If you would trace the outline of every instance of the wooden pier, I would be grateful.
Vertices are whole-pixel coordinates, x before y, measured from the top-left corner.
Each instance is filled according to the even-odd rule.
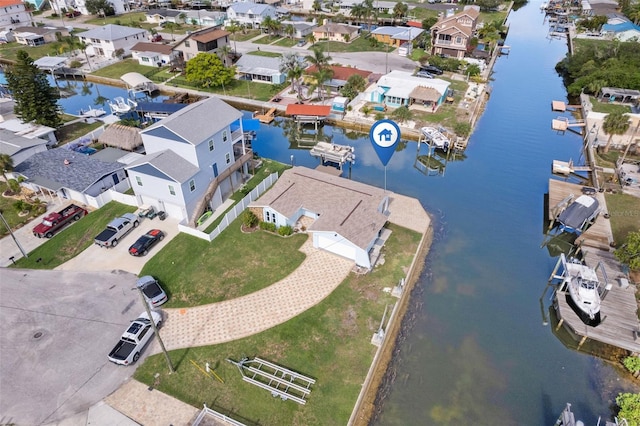
[[[598,248],[604,250],[608,250],[613,242],[611,226],[609,221],[606,217],[605,211],[602,211],[591,226],[577,238],[575,244],[585,248]],[[558,208],[569,196],[573,194],[573,198],[569,202],[581,195],[584,186],[554,179],[549,179],[549,207],[547,215],[551,227],[557,216],[560,213]],[[606,209],[606,204],[604,194],[600,192],[596,192],[594,196],[602,207]]]
[[[276,108],[274,108],[276,107],[272,108],[264,114],[258,114],[258,112],[254,112],[254,118],[258,119],[261,123],[268,124],[272,122],[274,120]]]

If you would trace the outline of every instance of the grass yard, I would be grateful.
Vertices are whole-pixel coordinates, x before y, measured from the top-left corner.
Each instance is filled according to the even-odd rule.
[[[276,35],[266,35],[260,38],[252,41],[255,44],[259,44],[266,45],[271,44],[283,38],[282,36]]]
[[[128,212],[134,212],[137,208],[114,202],[110,202],[98,210],[94,211],[62,231],[39,247],[32,251],[27,259],[21,258],[16,263],[16,267],[34,269],[53,269],[77,255],[92,244],[96,235],[114,218]],[[43,260],[37,262],[39,258]]]
[[[58,145],[63,145],[84,136],[88,134],[92,131],[102,126],[104,123],[97,121],[93,123],[77,122],[65,125],[59,128],[56,132],[56,136],[58,140]]]
[[[626,239],[627,234],[631,232],[638,231],[638,224],[640,221],[640,199],[626,194],[613,194],[605,193],[606,206],[606,210],[610,215],[610,221],[614,240],[619,248],[623,244]]]
[[[265,57],[282,57],[281,53],[265,51],[255,50],[253,51],[247,52],[248,55],[260,56]]]
[[[273,44],[278,46],[287,47],[292,47],[298,44],[298,40],[292,38],[286,37],[285,37],[274,43]]]
[[[18,211],[12,206],[18,199],[8,197],[0,196],[0,211],[9,226],[12,230],[18,229],[27,224],[35,218],[35,212],[27,216],[21,217],[18,215]],[[4,181],[0,181],[0,195],[9,189],[8,184]],[[3,222],[0,226],[0,236],[4,236],[10,234]]]
[[[256,29],[257,30],[251,30],[244,33],[240,32],[236,32],[236,33],[231,35],[230,40],[234,41],[247,41],[252,39],[263,33],[261,31]]]
[[[630,106],[609,103],[607,102],[601,102],[595,97],[589,95],[589,99],[593,106],[593,111],[595,112],[604,113],[608,114],[618,112],[623,113],[630,113],[631,111]]]
[[[379,43],[373,47],[369,40],[365,35],[362,35],[349,43],[344,43],[333,41],[319,41],[314,44],[310,50],[317,47],[330,56],[332,52],[351,52],[374,51],[383,52],[387,51],[388,46],[384,44]],[[390,52],[393,49],[389,48]]]
[[[102,26],[102,25],[111,24],[126,26],[131,26],[138,27],[143,25],[149,25],[152,27],[157,26],[157,24],[147,23],[146,20],[146,12],[133,12],[129,13],[104,17],[97,17],[84,21],[88,24],[92,24]]]
[[[318,305],[287,322],[264,332],[240,340],[213,346],[184,349],[169,352],[177,373],[169,374],[163,354],[151,356],[136,370],[135,378],[198,408],[204,403],[221,412],[232,415],[246,424],[278,425],[343,425],[347,423],[376,349],[370,342],[371,336],[377,329],[386,306],[395,303],[396,299],[382,292],[382,288],[399,281],[412,261],[421,236],[413,231],[391,225],[392,233],[384,249],[387,254],[385,263],[366,276],[350,275],[333,293]],[[274,398],[266,391],[243,381],[237,368],[225,359],[239,360],[244,356],[251,358],[257,356],[316,379],[306,405]],[[224,384],[206,376],[192,364],[191,359],[204,369],[205,361],[224,380]],[[241,254],[248,263],[256,256],[261,256],[267,251],[260,248],[258,252],[244,249]],[[225,271],[208,266],[207,280],[214,276],[223,275]],[[245,238],[255,234],[239,234],[237,244],[245,247]],[[181,268],[183,274],[191,275],[190,268]]]
[[[153,71],[158,71],[158,68],[141,65],[135,59],[125,59],[108,66],[95,71],[90,74],[113,79],[120,79],[121,76],[129,72],[136,72],[145,75]]]
[[[55,56],[59,54],[62,47],[66,46],[66,44],[61,42],[54,42],[39,46],[27,46],[14,42],[10,43],[0,44],[0,56],[4,59],[11,61],[17,61],[17,52],[24,49],[34,61],[46,56]]]
[[[234,96],[249,99],[254,99],[263,101],[267,101],[273,97],[278,91],[278,86],[268,84],[251,82],[247,80],[233,80],[227,85],[223,87],[207,88],[202,88],[196,87],[193,83],[187,82],[184,76],[179,76],[169,82],[169,86],[179,87],[183,87],[211,93]]]
[[[147,262],[141,271],[141,275],[151,275],[159,279],[169,296],[168,308],[176,308],[202,305],[236,298],[259,290],[283,278],[296,269],[306,256],[298,250],[306,239],[306,235],[300,234],[287,238],[263,231],[244,234],[240,229],[241,221],[237,218],[226,230],[211,243],[207,241],[182,233],[177,236],[162,250]],[[175,265],[174,260],[179,260],[179,265]]]

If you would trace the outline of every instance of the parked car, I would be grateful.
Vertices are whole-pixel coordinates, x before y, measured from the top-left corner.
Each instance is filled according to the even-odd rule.
[[[43,237],[50,238],[59,231],[66,225],[72,221],[76,221],[87,214],[87,210],[74,204],[72,204],[57,212],[53,212],[44,217],[41,223],[35,226],[32,231],[34,236],[41,238]]]
[[[140,277],[137,281],[136,286],[141,289],[144,296],[147,301],[152,308],[158,307],[166,302],[168,298],[165,292],[154,277],[147,275],[146,276]]]
[[[154,335],[154,330],[149,317],[145,311],[138,316],[130,325],[121,336],[119,341],[109,354],[108,359],[112,362],[123,365],[129,365],[135,363],[139,358],[141,352]],[[160,313],[151,311],[151,315],[157,328],[160,328],[162,317]]]
[[[431,79],[435,77],[429,73],[425,71],[418,71],[416,74],[417,77],[428,78],[429,78]]]
[[[152,229],[145,234],[140,237],[135,243],[131,245],[129,249],[129,253],[133,256],[143,256],[147,254],[149,249],[164,238],[164,232],[158,229]]]
[[[68,18],[73,18],[81,15],[81,12],[76,10],[73,10],[68,12],[64,15]]]
[[[301,47],[307,44],[306,40],[302,39],[297,42],[297,46],[300,47]]]
[[[160,34],[154,34],[151,38],[151,42],[159,42],[163,40],[162,35]]]
[[[428,66],[421,66],[419,70],[424,71],[433,75],[441,75],[445,72],[439,68],[431,65],[426,65]]]
[[[120,239],[126,236],[132,230],[139,225],[139,217],[131,213],[125,213],[124,215],[111,221],[101,233],[95,237],[94,243],[102,247],[115,247]]]

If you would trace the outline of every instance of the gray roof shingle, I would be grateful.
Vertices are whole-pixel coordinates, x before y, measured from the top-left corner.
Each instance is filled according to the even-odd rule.
[[[13,132],[4,129],[0,129],[0,154],[7,154],[11,156],[23,150],[30,148],[34,146],[46,144],[48,141],[38,138],[28,138],[14,134]]]
[[[117,25],[113,24],[109,24],[76,34],[79,37],[92,38],[102,40],[119,40],[124,38],[146,33],[147,31],[143,29]]]
[[[133,169],[140,173],[149,174],[149,170],[140,166],[148,165],[152,166],[155,170],[181,184],[192,178],[199,172],[198,168],[171,150],[167,149],[146,156],[130,164],[126,169]],[[154,174],[158,177],[160,175]]]
[[[30,179],[34,179],[40,182],[46,181],[56,183],[61,187],[83,192],[100,179],[118,170],[123,169],[123,164],[103,162],[84,154],[79,153],[60,147],[35,154],[15,167],[15,171]],[[65,159],[69,161],[69,165],[64,163]]]

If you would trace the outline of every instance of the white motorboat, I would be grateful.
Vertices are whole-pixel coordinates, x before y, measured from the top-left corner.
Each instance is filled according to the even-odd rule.
[[[598,277],[595,269],[589,267],[579,260],[575,258],[571,258],[567,259],[564,254],[561,254],[561,259],[563,271],[561,288],[569,292],[566,296],[567,302],[585,324],[595,327],[601,322],[600,309],[601,305],[600,290],[604,288]],[[607,274],[603,274],[605,278]]]
[[[126,100],[122,97],[116,97],[113,101],[108,103],[113,113],[118,114],[124,114],[133,110],[137,107],[137,102],[131,99],[127,98]]]
[[[449,147],[450,143],[449,139],[441,132],[437,129],[433,127],[422,127],[421,130],[422,135],[425,139],[420,141],[423,141],[432,146],[446,151]]]

